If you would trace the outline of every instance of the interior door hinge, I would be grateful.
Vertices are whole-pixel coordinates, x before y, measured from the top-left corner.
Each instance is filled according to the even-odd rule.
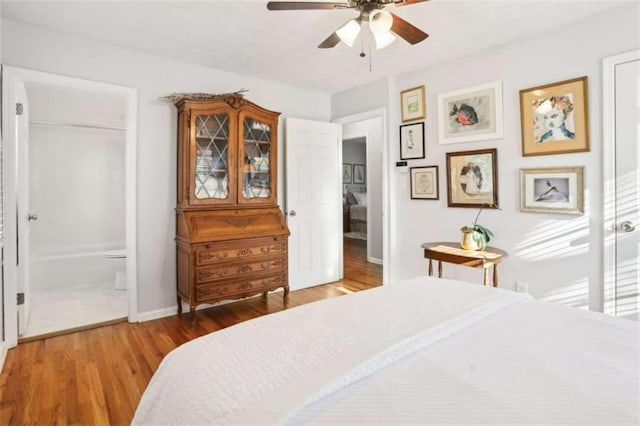
[[[16,103],[16,115],[22,115],[24,112],[24,107],[22,103]]]
[[[18,293],[17,294],[17,305],[24,305],[25,301],[25,294],[22,292]]]

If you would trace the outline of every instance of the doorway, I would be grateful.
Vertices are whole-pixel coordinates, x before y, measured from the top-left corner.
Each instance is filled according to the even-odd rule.
[[[640,131],[640,50],[603,59],[603,68],[604,190],[604,290],[603,306],[605,313],[638,321],[640,310]]]
[[[137,299],[135,265],[135,90],[111,85],[10,67],[3,67],[3,156],[5,239],[4,280],[6,341],[9,347],[16,346],[18,335],[25,339],[117,320],[137,321]]]
[[[381,285],[384,280],[384,243],[385,239],[384,210],[384,195],[383,158],[386,158],[385,148],[385,110],[378,110],[343,118],[334,121],[342,125],[342,156],[343,178],[342,194],[343,200],[343,238],[342,276],[348,280],[358,281],[370,285]]]

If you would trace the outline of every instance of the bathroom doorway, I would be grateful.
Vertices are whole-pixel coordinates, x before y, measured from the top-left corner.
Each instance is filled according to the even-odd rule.
[[[7,67],[3,67],[3,92],[8,99],[3,98],[3,110],[10,108],[16,112],[13,129],[6,129],[4,173],[6,197],[5,214],[5,301],[14,300],[9,293],[12,282],[18,297],[17,306],[5,306],[5,312],[17,311],[17,333],[22,341],[119,321],[135,321],[137,314],[135,274],[135,107],[135,90],[99,83]],[[14,329],[7,319],[7,341],[11,347],[11,335]]]

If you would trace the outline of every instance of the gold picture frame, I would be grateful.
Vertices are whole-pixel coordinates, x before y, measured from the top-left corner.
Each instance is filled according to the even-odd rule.
[[[528,156],[583,152],[589,151],[588,90],[588,78],[585,76],[577,78],[520,90],[520,100],[522,143],[522,156]]]
[[[426,106],[425,102],[426,98],[426,94],[425,85],[403,90],[401,93],[401,107],[402,123],[426,118]]]
[[[520,210],[524,212],[535,212],[580,215],[584,213],[584,167],[574,167],[528,168],[520,169],[520,177],[521,195]]]

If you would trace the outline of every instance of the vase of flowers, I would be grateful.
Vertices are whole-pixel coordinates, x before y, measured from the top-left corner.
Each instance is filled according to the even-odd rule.
[[[489,229],[477,223],[479,217],[481,212],[484,207],[491,207],[494,205],[488,204],[483,204],[480,209],[476,217],[472,226],[465,226],[461,228],[462,236],[460,246],[466,250],[484,250],[490,240],[494,235]]]

